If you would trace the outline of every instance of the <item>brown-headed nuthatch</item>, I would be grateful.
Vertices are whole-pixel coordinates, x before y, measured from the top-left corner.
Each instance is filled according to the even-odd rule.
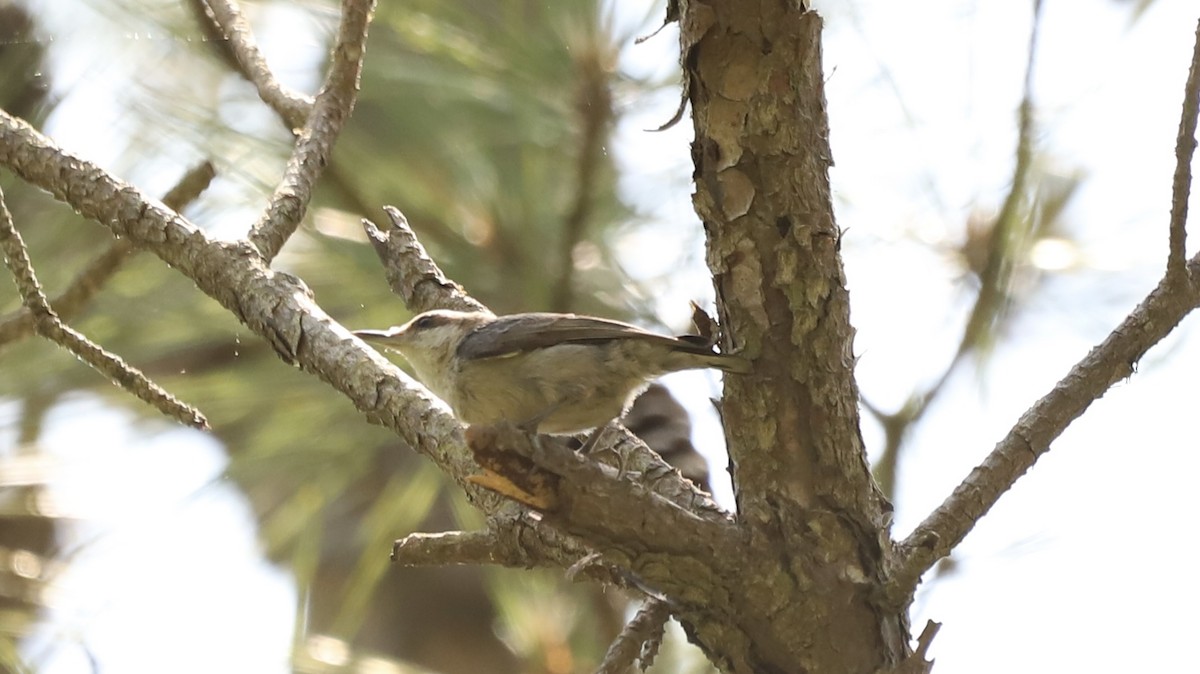
[[[405,324],[384,330],[360,330],[353,333],[362,339],[401,352],[422,382],[449,405],[460,420],[469,424],[486,424],[505,420],[547,433],[566,434],[597,427],[619,417],[637,392],[655,377],[676,371],[711,367],[734,373],[750,372],[750,363],[741,357],[713,352],[709,341],[699,337],[671,337],[652,333],[626,323],[573,314],[531,313],[497,316],[491,313],[435,310],[420,314]]]

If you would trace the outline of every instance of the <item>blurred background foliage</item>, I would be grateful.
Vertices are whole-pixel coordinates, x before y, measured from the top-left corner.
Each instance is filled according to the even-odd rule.
[[[650,77],[617,67],[621,50],[656,27],[664,8],[646,3],[633,31],[602,0],[416,0],[379,3],[370,36],[360,99],[304,225],[275,264],[303,278],[327,312],[350,327],[381,327],[406,320],[405,309],[386,287],[375,256],[360,234],[360,217],[379,218],[383,203],[400,206],[442,269],[497,312],[542,310],[575,311],[653,322],[663,290],[655,279],[627,274],[618,239],[651,219],[618,188],[621,170],[612,151],[613,135],[634,101],[677,96],[676,71],[666,66]],[[265,557],[292,575],[297,596],[291,669],[304,672],[575,672],[594,666],[627,617],[627,598],[543,572],[469,568],[393,569],[385,557],[392,540],[409,532],[478,527],[479,518],[437,472],[389,434],[367,425],[348,403],[315,379],[285,366],[234,318],[151,255],[134,255],[73,325],[206,413],[229,464],[212,486],[233,484],[248,500]],[[153,195],[162,195],[188,167],[210,159],[218,171],[212,187],[183,213],[218,237],[239,237],[264,204],[290,152],[291,134],[223,60],[223,45],[202,39],[194,0],[0,0],[0,105]],[[47,499],[55,468],[42,448],[47,416],[85,399],[94,414],[118,414],[141,437],[176,437],[169,424],[46,341],[30,339],[0,345],[0,669],[37,668],[60,648],[85,648],[79,638],[52,639],[33,659],[18,655],[18,645],[46,615],[48,588],[79,548],[62,529],[88,517]],[[1039,149],[1020,175],[1009,180],[1011,209],[968,208],[954,235],[926,247],[955,273],[966,329],[956,340],[954,361],[933,382],[872,409],[883,433],[880,478],[892,492],[900,443],[965,354],[984,360],[1049,277],[1032,259],[1048,240],[1071,249],[1073,233],[1062,218],[1082,178]],[[0,172],[0,185],[51,297],[111,241],[106,229],[77,219],[69,209]],[[242,2],[279,78],[308,93],[317,87],[338,14],[333,1]],[[702,655],[669,640],[653,672],[709,672]],[[699,228],[690,214],[667,230],[681,249],[696,241]],[[0,283],[0,312],[15,311],[20,303],[11,285]],[[1121,2],[1136,19],[1149,2]],[[129,480],[155,481],[150,469],[126,475]],[[697,298],[712,291],[691,287],[683,292]],[[674,260],[677,250],[650,253]]]
[[[325,310],[351,327],[384,326],[406,321],[405,307],[389,293],[376,258],[360,234],[360,217],[379,217],[382,203],[399,204],[445,271],[498,312],[559,309],[629,317],[649,310],[632,304],[622,287],[630,281],[611,260],[604,233],[637,217],[615,194],[615,169],[606,149],[615,119],[614,90],[634,96],[667,83],[626,78],[615,71],[616,48],[632,36],[617,35],[598,2],[445,2],[430,0],[378,5],[357,110],[340,141],[307,222],[276,264],[306,280]],[[152,256],[138,255],[125,265],[75,325],[185,399],[201,403],[229,460],[225,475],[250,498],[267,558],[293,571],[300,596],[295,659],[297,671],[357,670],[364,659],[444,672],[570,672],[597,662],[623,623],[624,599],[549,573],[465,568],[396,570],[386,558],[392,540],[406,532],[478,527],[481,522],[437,471],[388,434],[367,425],[349,404],[316,380],[283,365],[229,314]],[[209,158],[217,167],[215,184],[184,213],[220,236],[237,236],[262,206],[290,151],[290,135],[224,63],[221,44],[204,41],[186,2],[81,1],[58,4],[3,3],[3,107],[53,134],[62,99],[87,96],[57,78],[111,82],[110,96],[96,113],[104,165],[149,191],[163,191],[190,166]],[[59,400],[84,392],[143,417],[143,433],[162,433],[166,424],[51,345],[38,339],[0,346],[0,393],[14,405],[8,418],[23,431],[6,453],[37,455],[39,418]],[[22,229],[44,284],[54,294],[103,247],[110,236],[5,175],[2,188]],[[283,81],[313,92],[338,15],[333,3],[243,3],[269,54]],[[5,550],[36,550],[45,563],[56,557],[53,526],[32,500],[6,489]],[[86,39],[82,52],[63,76],[46,54],[51,40]],[[5,622],[5,660],[12,663],[23,624]],[[25,624],[36,618],[37,599],[14,605]],[[16,309],[15,295],[5,290],[4,311]]]

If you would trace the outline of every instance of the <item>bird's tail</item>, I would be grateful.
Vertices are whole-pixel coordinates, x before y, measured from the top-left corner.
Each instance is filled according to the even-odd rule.
[[[687,366],[679,369],[706,368],[716,368],[728,373],[746,374],[752,371],[752,363],[747,359],[737,355],[717,353],[713,351],[711,342],[703,337],[692,335],[685,335],[675,338],[681,344],[677,351],[681,355],[686,354],[687,360]]]
[[[744,374],[750,373],[753,369],[750,361],[743,357],[735,355],[725,354],[710,354],[703,357],[708,367],[713,367],[729,373]]]

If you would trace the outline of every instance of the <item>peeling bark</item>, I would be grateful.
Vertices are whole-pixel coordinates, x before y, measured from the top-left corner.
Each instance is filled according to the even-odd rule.
[[[871,480],[860,435],[848,295],[840,257],[840,233],[834,222],[828,176],[831,160],[821,64],[820,17],[786,2],[716,0],[683,4],[681,37],[686,81],[694,119],[695,206],[708,236],[708,255],[724,323],[736,349],[756,362],[755,376],[727,378],[723,415],[728,427],[730,459],[741,524],[763,560],[740,600],[760,613],[735,611],[744,634],[733,640],[726,630],[697,628],[692,636],[730,671],[870,672],[895,665],[907,655],[908,630],[902,607],[882,606],[875,588],[883,586],[888,506]]]

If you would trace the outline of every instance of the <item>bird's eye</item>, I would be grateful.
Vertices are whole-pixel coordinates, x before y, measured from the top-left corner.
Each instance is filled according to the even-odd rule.
[[[431,328],[437,325],[436,316],[428,315],[417,318],[413,325],[414,328],[420,330]]]

